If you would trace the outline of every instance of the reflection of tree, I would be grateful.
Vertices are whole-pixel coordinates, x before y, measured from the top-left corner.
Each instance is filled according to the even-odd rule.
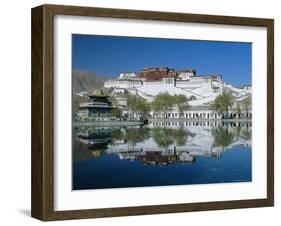
[[[172,144],[176,143],[176,145],[182,146],[186,144],[187,139],[190,134],[190,132],[186,131],[183,129],[162,128],[154,128],[153,131],[152,135],[154,140],[158,145],[159,147],[163,147],[165,148]]]
[[[152,135],[154,140],[158,145],[159,147],[163,147],[165,148],[174,143],[174,140],[170,130],[172,129],[168,129],[164,128],[165,129],[159,128],[154,128],[153,131]]]
[[[248,127],[244,127],[246,128],[238,126],[235,129],[235,136],[238,141],[239,138],[245,141],[250,141],[251,139],[252,132],[250,128]]]
[[[174,128],[173,132],[175,141],[177,145],[182,146],[186,144],[187,139],[190,134],[190,132],[186,131],[183,129],[177,129],[175,130]]]
[[[137,143],[141,142],[149,138],[150,136],[150,130],[149,128],[141,127],[139,128],[128,128],[125,133],[125,137],[124,138],[129,142],[134,145]]]
[[[247,126],[247,128],[242,130],[240,134],[240,136],[243,140],[247,141],[251,140],[252,134],[251,128],[250,130]]]
[[[124,139],[124,135],[122,131],[120,130],[122,129],[113,129],[111,132],[110,137],[111,135],[112,143],[113,143],[118,140],[120,140]]]
[[[239,126],[238,125],[235,129],[235,135],[236,139],[239,139],[241,131],[241,127]]]
[[[102,156],[105,151],[105,149],[103,150],[97,149],[93,149],[95,150],[91,150],[92,156],[98,158]]]
[[[216,147],[223,147],[223,148],[227,147],[233,143],[234,142],[235,134],[231,133],[228,128],[221,127],[217,127],[212,130],[212,134],[214,138],[214,141],[213,146]]]

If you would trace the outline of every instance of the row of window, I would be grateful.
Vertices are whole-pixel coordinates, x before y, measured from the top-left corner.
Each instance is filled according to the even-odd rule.
[[[167,118],[181,118],[199,119],[203,119],[220,118],[224,115],[217,113],[166,113],[165,116]],[[229,118],[251,118],[253,114],[249,113],[241,113],[239,114],[235,113],[231,113],[226,117]],[[154,112],[153,117],[157,117],[159,116],[164,117],[164,113],[159,114]]]
[[[184,113],[186,114],[182,113],[166,113],[165,116],[167,118],[177,118],[181,117],[188,118],[219,118],[221,115],[217,113]],[[153,116],[154,117],[158,117],[158,113],[154,113]],[[161,114],[159,115],[163,117],[164,117],[164,113],[163,113]]]
[[[208,126],[215,127],[219,126],[236,127],[251,127],[253,123],[249,122],[242,123],[230,122],[220,122],[214,121],[216,122],[212,122],[206,121],[208,122],[200,121],[202,122],[190,121],[181,122],[177,121],[167,121],[157,122],[153,121],[152,124],[154,127],[161,126],[199,126],[206,127],[204,126],[210,127]]]
[[[126,84],[130,85],[134,84],[134,85],[138,84],[136,85],[141,85],[141,81],[129,81],[115,80],[109,80],[104,83],[108,85],[110,84],[111,85]]]

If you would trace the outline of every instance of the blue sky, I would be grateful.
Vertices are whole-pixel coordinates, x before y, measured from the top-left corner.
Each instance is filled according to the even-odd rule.
[[[252,43],[206,41],[184,40],[149,38],[138,38],[110,36],[82,35],[72,34],[72,61],[73,69],[87,70],[103,76],[116,77],[122,72],[128,71],[137,72],[141,70],[145,67],[155,67],[166,66],[178,70],[189,68],[195,69],[198,75],[215,74],[221,74],[224,80],[236,86],[240,86],[246,84],[251,84],[252,62]]]

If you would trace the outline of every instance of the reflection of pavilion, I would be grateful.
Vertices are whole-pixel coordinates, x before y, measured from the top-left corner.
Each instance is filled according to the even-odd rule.
[[[94,131],[87,131],[83,133],[79,133],[78,138],[80,142],[88,141],[89,149],[92,151],[96,149],[100,151],[101,147],[100,145],[102,142],[104,153],[105,153],[118,155],[120,159],[134,160],[141,160],[144,164],[157,165],[166,165],[176,163],[194,163],[197,157],[220,158],[223,152],[236,146],[251,147],[251,136],[244,138],[246,137],[241,136],[247,133],[251,134],[251,125],[246,123],[239,123],[239,127],[235,124],[231,124],[217,125],[217,127],[208,125],[209,124],[184,127],[181,125],[174,125],[169,128],[159,127],[155,128],[153,124],[148,125],[146,129],[148,134],[146,138],[132,139],[130,140],[132,133],[129,129],[123,128],[119,128],[117,132],[111,129],[110,132]],[[162,142],[155,136],[166,134],[162,131],[166,131],[167,137],[162,137],[164,141],[170,140],[170,142]],[[168,136],[173,133],[177,135],[179,134],[184,136],[179,139],[181,143],[177,143],[177,137],[173,136],[169,138]],[[118,135],[118,137],[114,137],[114,133]],[[137,130],[142,128],[134,128]],[[143,131],[138,133],[144,133]]]

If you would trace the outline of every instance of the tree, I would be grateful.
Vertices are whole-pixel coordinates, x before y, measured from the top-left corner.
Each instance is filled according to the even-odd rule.
[[[146,100],[140,97],[139,96],[136,102],[137,108],[137,112],[141,114],[143,116],[145,116],[149,114],[150,110],[150,106],[146,101]]]
[[[175,95],[174,98],[174,102],[177,106],[179,110],[180,114],[180,118],[182,113],[182,112],[188,108],[188,100],[186,96],[181,94],[179,95]]]
[[[150,107],[146,101],[142,98],[138,96],[134,95],[127,95],[127,105],[130,110],[134,113],[139,113],[144,116],[150,113]]]
[[[223,114],[228,113],[229,109],[233,104],[234,99],[232,93],[230,92],[223,91],[221,95],[217,96],[211,106],[212,110],[217,112],[221,114]]]
[[[166,93],[160,93],[157,95],[152,103],[152,107],[155,112],[162,112],[164,113],[164,117],[165,119],[166,115],[167,110],[174,106],[174,100],[173,96],[169,95],[168,92],[164,92]]]
[[[120,108],[116,107],[112,109],[112,116],[119,118],[123,117],[122,116],[122,110]]]

